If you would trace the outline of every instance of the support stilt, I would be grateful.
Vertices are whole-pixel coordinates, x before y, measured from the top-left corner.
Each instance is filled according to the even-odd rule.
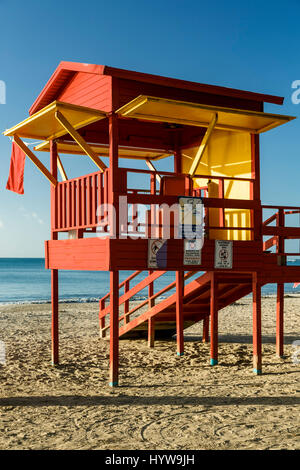
[[[111,271],[110,274],[110,378],[109,385],[113,387],[118,385],[118,378],[119,356],[119,296],[118,298],[119,290],[119,271]]]
[[[210,354],[210,364],[213,366],[218,364],[218,287],[216,275],[212,272],[211,281],[210,304],[211,331]]]
[[[51,353],[52,365],[57,365],[59,362],[59,340],[58,317],[58,269],[51,269],[51,292],[52,314],[51,332],[52,334],[52,344]]]
[[[148,347],[152,348],[154,347],[155,335],[155,326],[154,322],[155,322],[154,318],[149,318],[148,321]]]
[[[253,275],[253,336],[253,372],[259,376],[262,372],[262,350],[261,327],[261,285],[258,279],[257,280],[257,275]]]
[[[203,330],[202,341],[203,343],[207,343],[209,340],[209,316],[207,315],[203,320]]]
[[[284,283],[279,283],[281,284],[277,284],[277,300],[276,323],[276,352],[277,356],[282,357],[284,353]]]
[[[184,271],[176,271],[176,327],[177,349],[177,355],[182,356],[184,353],[184,345],[183,324],[183,306],[184,284]]]

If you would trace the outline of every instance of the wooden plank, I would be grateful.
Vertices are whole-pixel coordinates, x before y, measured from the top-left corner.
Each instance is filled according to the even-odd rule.
[[[253,290],[253,370],[255,374],[260,375],[262,372],[262,349],[261,326],[261,284],[256,273],[253,276],[252,288]]]
[[[216,276],[213,272],[211,275],[210,304],[210,308],[211,330],[210,355],[210,365],[214,366],[218,364],[218,285]]]
[[[58,270],[52,268],[51,273],[51,305],[52,309],[51,330],[51,336],[52,340],[51,345],[51,355],[52,365],[57,365],[59,362],[59,332],[58,327],[59,329],[58,322]]]
[[[184,344],[183,323],[183,308],[184,286],[184,271],[176,271],[176,332],[177,354],[178,356],[182,356],[184,353]]]
[[[205,150],[206,149],[211,135],[214,129],[217,122],[218,117],[218,113],[215,113],[207,129],[199,147],[193,161],[189,171],[189,174],[193,177],[196,172],[196,170],[200,162]]]
[[[114,387],[118,385],[119,354],[119,292],[119,275],[118,271],[111,271],[110,274],[110,340],[110,363],[109,386]]]
[[[277,283],[277,294],[276,317],[276,353],[278,357],[283,357],[284,353],[284,283]]]
[[[56,179],[42,163],[27,146],[18,136],[19,135],[15,134],[13,140],[14,138],[14,141],[18,146],[28,157],[37,167],[41,172],[50,182],[54,187],[57,185],[57,176]]]

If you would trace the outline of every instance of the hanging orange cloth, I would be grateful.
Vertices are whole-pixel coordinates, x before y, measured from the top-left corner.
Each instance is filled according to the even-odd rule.
[[[14,141],[12,144],[12,150],[10,166],[9,175],[6,187],[6,189],[10,190],[19,194],[24,194],[24,188],[23,184],[24,180],[24,171],[26,155],[17,145]]]

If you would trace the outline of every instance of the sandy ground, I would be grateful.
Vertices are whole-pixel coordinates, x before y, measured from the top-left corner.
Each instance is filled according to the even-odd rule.
[[[255,376],[252,371],[251,299],[246,298],[220,312],[220,357],[218,366],[209,366],[209,345],[201,342],[202,324],[197,324],[186,331],[185,355],[177,358],[175,341],[157,341],[154,349],[149,350],[144,340],[123,340],[120,344],[120,386],[115,389],[108,388],[108,342],[98,337],[97,320],[97,304],[60,304],[60,366],[50,366],[50,305],[0,306],[0,338],[6,345],[6,365],[0,366],[0,449],[295,449],[299,448],[299,365],[292,362],[293,341],[300,340],[299,321],[300,298],[290,296],[286,299],[285,318],[285,359],[278,359],[275,354],[275,298],[263,298],[263,376]]]

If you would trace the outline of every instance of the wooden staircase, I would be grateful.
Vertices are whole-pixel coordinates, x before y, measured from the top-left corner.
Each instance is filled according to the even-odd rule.
[[[129,300],[141,290],[147,286],[149,287],[154,281],[165,274],[165,271],[156,272],[149,275],[135,287],[129,290],[127,285],[136,276],[142,272],[138,271],[132,275],[120,284],[120,288],[127,286],[127,291],[120,298],[120,305],[124,303],[126,312],[120,315],[119,320],[119,338],[135,338],[146,337],[148,330],[148,323],[149,319],[153,319],[155,323],[155,334],[156,338],[161,338],[170,337],[176,333],[176,293],[172,293],[169,297],[163,299],[159,299],[161,296],[175,287],[175,281],[154,295],[143,301],[129,310]],[[183,301],[183,327],[187,328],[209,316],[210,312],[210,300],[211,274],[207,272],[194,279],[189,282],[185,282]],[[252,277],[251,273],[238,273],[230,272],[222,274],[218,284],[218,288],[219,310],[229,305],[252,292]],[[106,333],[110,326],[105,326],[105,319],[110,310],[109,306],[105,306],[105,302],[110,297],[107,295],[100,300],[100,331],[102,337],[109,337]],[[195,272],[189,272],[184,275],[186,281],[196,274]],[[156,305],[152,304],[158,299]]]

